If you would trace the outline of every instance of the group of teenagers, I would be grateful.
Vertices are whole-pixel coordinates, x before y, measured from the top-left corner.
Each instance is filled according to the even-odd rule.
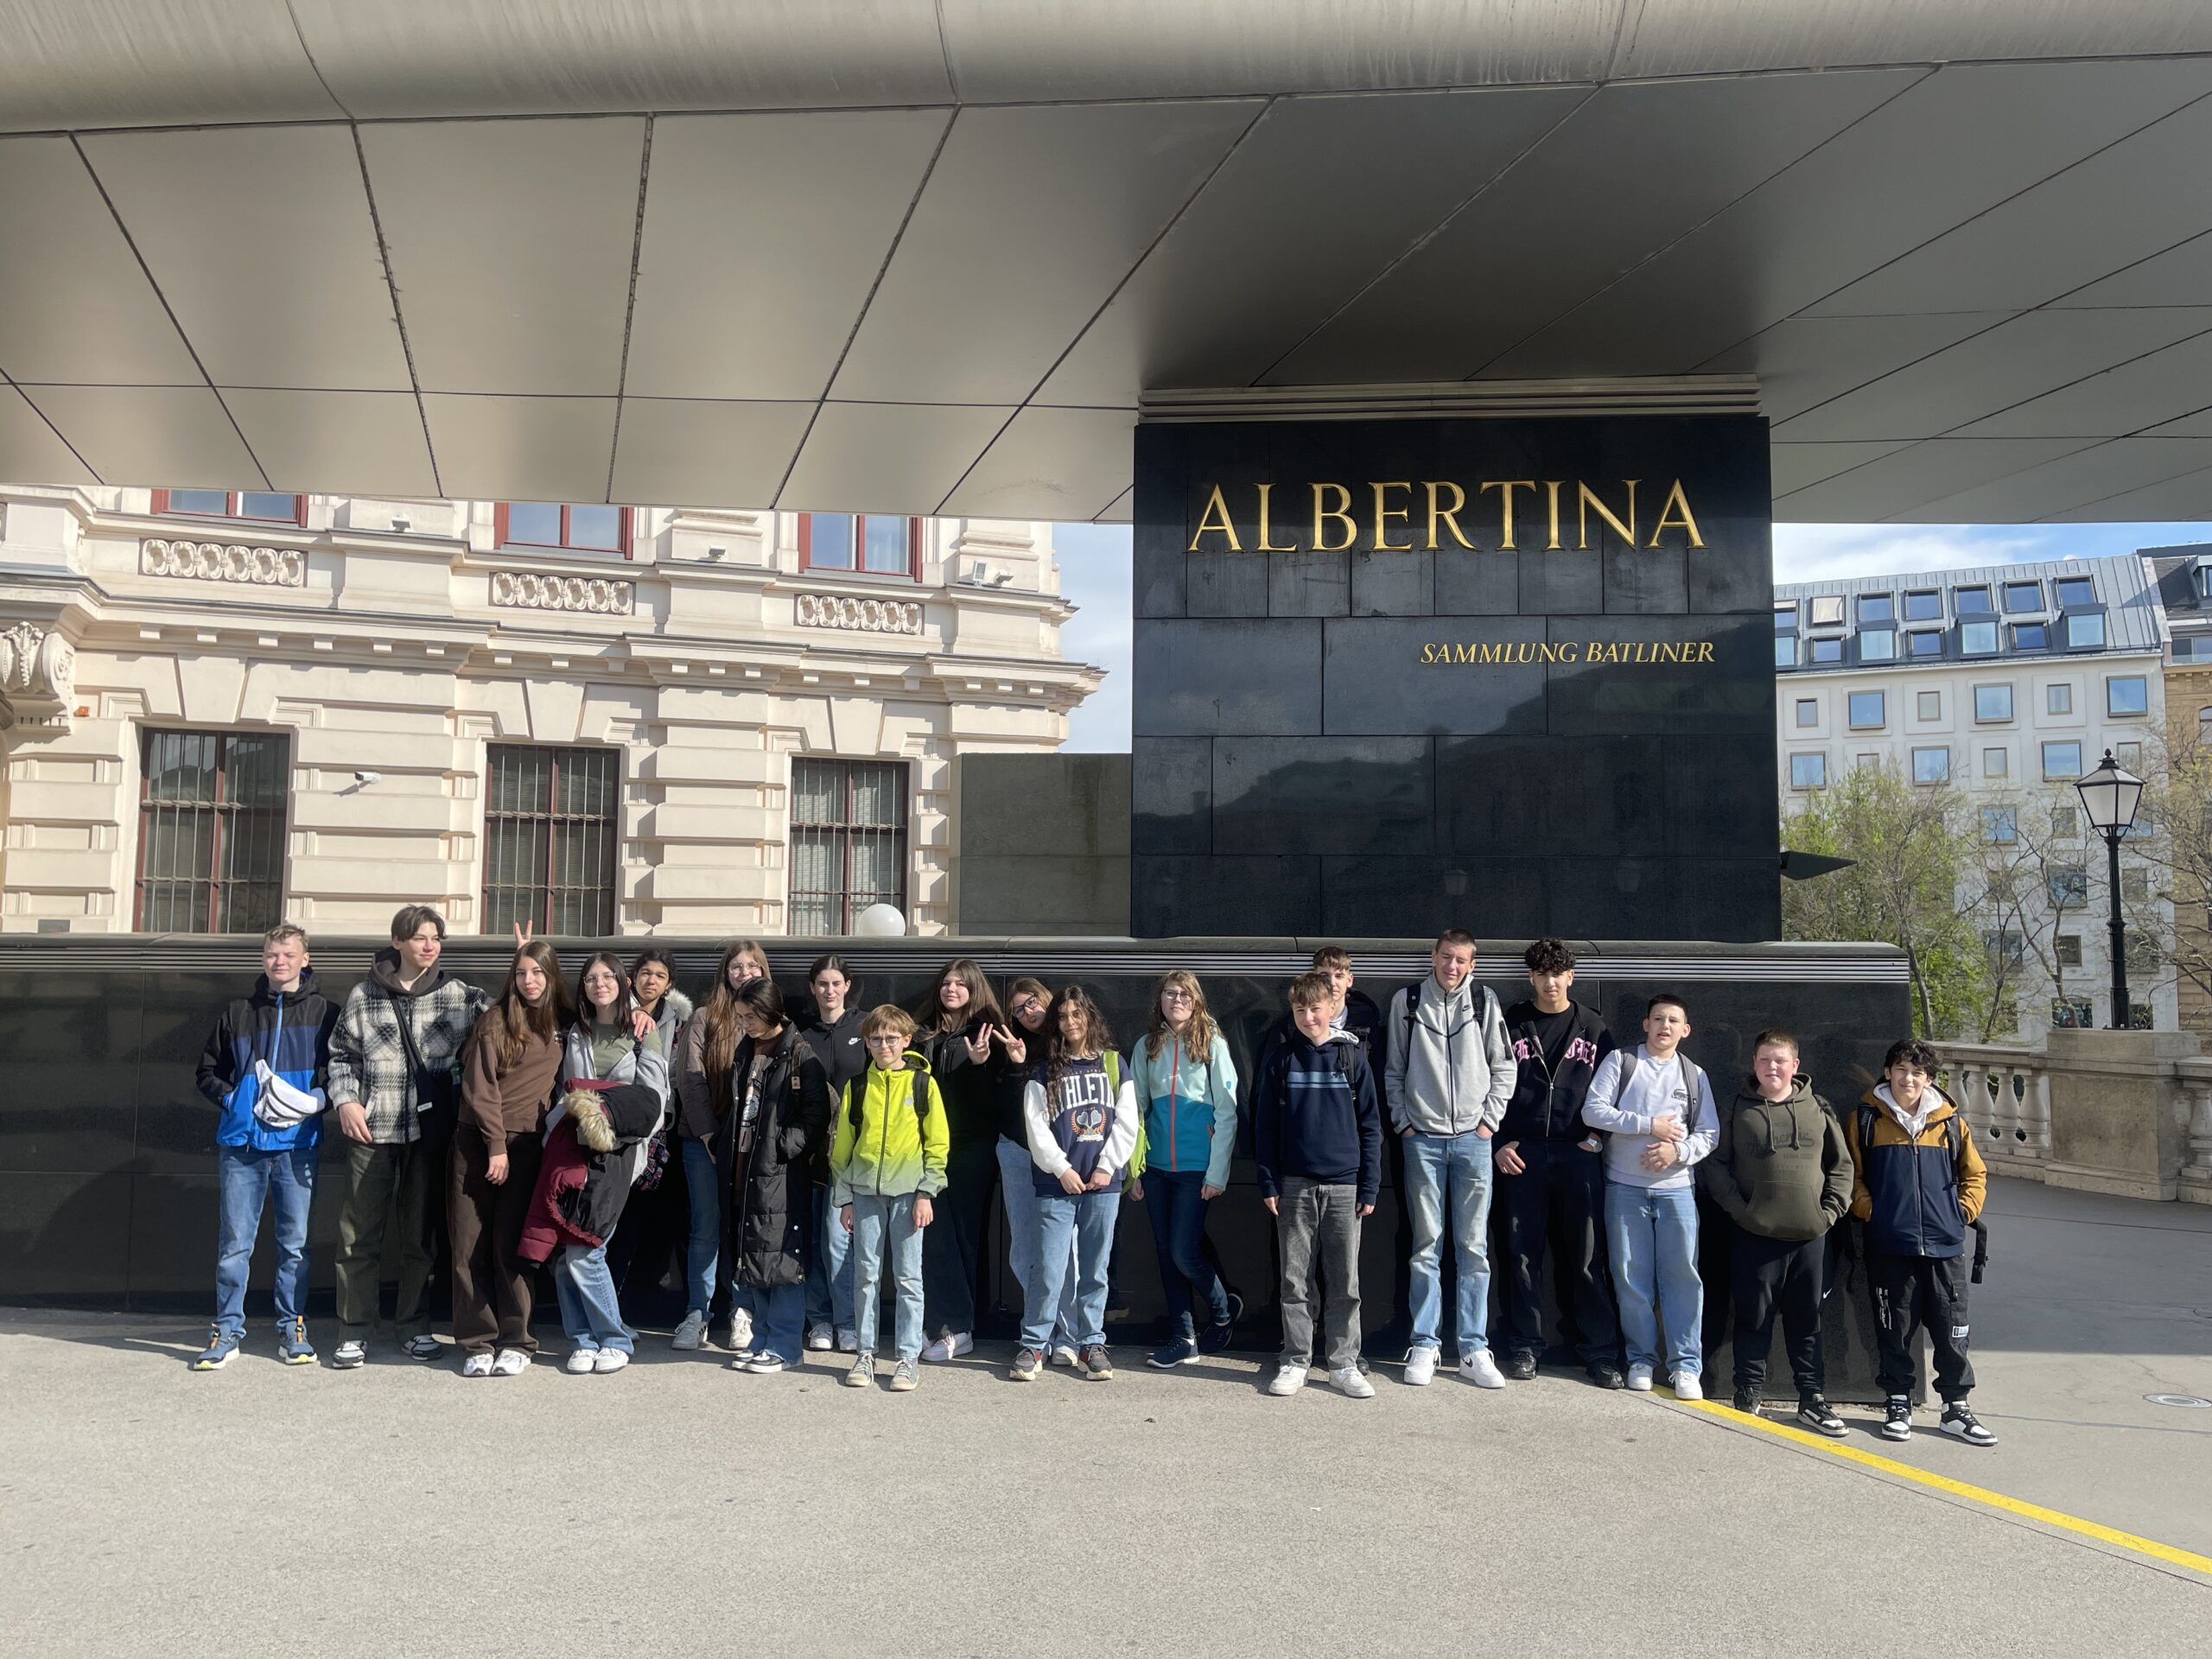
[[[1259,1195],[1278,1232],[1282,1349],[1267,1394],[1299,1393],[1316,1365],[1344,1396],[1373,1397],[1362,1354],[1359,1236],[1392,1167],[1408,1242],[1404,1383],[1431,1384],[1444,1356],[1447,1255],[1459,1376],[1484,1389],[1535,1376],[1542,1354],[1547,1259],[1564,1335],[1595,1384],[1700,1399],[1706,1349],[1732,1335],[1735,1408],[1758,1412],[1777,1319],[1805,1427],[1834,1437],[1848,1430],[1825,1398],[1821,1310],[1833,1278],[1831,1236],[1848,1215],[1860,1224],[1888,1439],[1909,1438],[1918,1336],[1929,1338],[1943,1433],[1980,1446],[1995,1441],[1970,1408],[1966,1243],[1986,1197],[1986,1173],[1963,1115],[1933,1079],[1934,1052],[1909,1039],[1889,1049],[1881,1077],[1847,1115],[1815,1094],[1788,1031],[1758,1033],[1749,1077],[1723,1101],[1681,1046],[1693,1030],[1681,996],[1651,996],[1633,1047],[1571,995],[1575,959],[1562,940],[1538,939],[1524,955],[1530,995],[1507,1007],[1475,977],[1476,943],[1459,929],[1437,938],[1427,975],[1377,1004],[1357,989],[1349,953],[1321,949],[1260,1043],[1248,1085],[1193,975],[1171,970],[1154,987],[1143,1034],[1123,1053],[1088,991],[1015,978],[1002,1001],[972,960],[949,962],[918,1009],[856,1007],[854,981],[835,955],[811,964],[804,1005],[789,1007],[757,942],[732,943],[696,1007],[662,951],[590,953],[571,986],[550,944],[524,935],[496,995],[442,971],[443,919],[412,905],[340,1007],[317,991],[306,933],[289,923],[269,931],[256,988],[221,1012],[199,1065],[200,1089],[219,1109],[217,1318],[196,1370],[219,1370],[240,1351],[247,1272],[264,1209],[273,1210],[279,1358],[315,1363],[305,1322],[308,1221],[326,1118],[340,1136],[336,1370],[361,1366],[377,1320],[387,1240],[397,1259],[395,1332],[405,1355],[433,1362],[448,1351],[428,1328],[440,1222],[450,1238],[452,1329],[464,1376],[516,1376],[531,1363],[534,1274],[549,1271],[575,1374],[621,1370],[636,1349],[608,1253],[626,1208],[681,1171],[684,1311],[671,1344],[697,1351],[725,1306],[732,1366],[769,1376],[798,1366],[804,1351],[849,1353],[847,1384],[875,1383],[887,1281],[893,1392],[972,1349],[994,1188],[1023,1306],[1010,1379],[1030,1382],[1052,1364],[1110,1380],[1105,1319],[1119,1205],[1141,1203],[1155,1243],[1169,1332],[1147,1363],[1167,1371],[1229,1347],[1243,1305],[1224,1281],[1206,1224],[1248,1122]],[[1700,1270],[1700,1195],[1724,1240],[1732,1331],[1713,1329]],[[1503,1254],[1501,1342],[1490,1338],[1492,1238]]]

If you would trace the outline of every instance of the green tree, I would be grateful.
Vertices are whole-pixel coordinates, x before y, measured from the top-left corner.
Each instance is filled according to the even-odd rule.
[[[1783,886],[1784,933],[1790,938],[1875,941],[1896,944],[1906,956],[1911,982],[1916,1035],[1949,1038],[1980,1028],[1988,996],[1988,953],[1959,896],[1962,877],[1978,861],[1959,800],[1948,785],[1909,785],[1893,767],[1856,766],[1783,825],[1786,849],[1854,861],[1849,868]]]

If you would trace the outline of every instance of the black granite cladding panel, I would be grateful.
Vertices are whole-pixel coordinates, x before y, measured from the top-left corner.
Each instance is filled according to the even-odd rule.
[[[1767,428],[1757,416],[1145,424],[1137,430],[1137,581],[1132,928],[1141,935],[1278,925],[1325,931],[1426,930],[1493,876],[1516,927],[1613,938],[1770,938],[1778,932]],[[1168,614],[1179,585],[1165,560],[1179,548],[1181,615]],[[1215,740],[1207,750],[1151,748],[1169,740]]]

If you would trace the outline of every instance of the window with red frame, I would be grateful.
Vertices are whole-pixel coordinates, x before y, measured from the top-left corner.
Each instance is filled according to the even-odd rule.
[[[306,521],[306,496],[286,493],[188,489],[156,489],[152,492],[151,511],[156,514],[231,518],[303,525]]]
[[[626,558],[631,556],[632,508],[607,505],[515,501],[495,505],[495,542],[499,546],[534,547],[617,554]]]
[[[141,932],[254,933],[283,919],[289,743],[283,734],[148,730],[142,734],[142,791],[135,926]]]
[[[921,565],[921,519],[897,516],[805,513],[799,515],[799,544],[802,569],[840,570],[919,580]]]

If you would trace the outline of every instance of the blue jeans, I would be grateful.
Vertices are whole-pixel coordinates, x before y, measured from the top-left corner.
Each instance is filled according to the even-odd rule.
[[[616,1287],[607,1266],[605,1243],[590,1249],[571,1244],[562,1248],[550,1264],[564,1332],[575,1346],[586,1350],[611,1349],[633,1352],[635,1335],[622,1321]]]
[[[1696,1269],[1698,1225],[1694,1189],[1689,1186],[1655,1190],[1609,1182],[1605,1193],[1605,1223],[1628,1363],[1660,1368],[1661,1327],[1664,1325],[1668,1372],[1701,1376],[1702,1284]]]
[[[721,1185],[728,1173],[718,1167],[705,1142],[684,1137],[680,1141],[690,1215],[690,1227],[686,1251],[686,1311],[705,1314],[712,1308],[722,1221]]]
[[[1210,1325],[1225,1325],[1230,1316],[1227,1294],[1204,1250],[1207,1204],[1201,1195],[1205,1172],[1147,1169],[1141,1179],[1144,1203],[1155,1244],[1162,1287],[1173,1332],[1183,1338],[1196,1336],[1195,1302],[1205,1304]]]
[[[855,1328],[854,1274],[850,1255],[850,1237],[839,1221],[836,1207],[829,1204],[829,1187],[817,1184],[811,1190],[812,1221],[819,1247],[809,1255],[804,1315],[808,1325],[827,1325],[842,1332]]]
[[[1103,1342],[1109,1262],[1121,1193],[1118,1183],[1107,1190],[1075,1196],[1063,1192],[1037,1197],[1039,1268],[1035,1282],[1026,1292],[1022,1346],[1043,1351],[1052,1332],[1071,1273],[1075,1281],[1076,1303],[1071,1328],[1080,1347]]]
[[[277,1258],[273,1292],[277,1320],[285,1325],[303,1315],[308,1274],[308,1235],[318,1149],[312,1146],[272,1152],[226,1145],[217,1148],[219,1185],[219,1241],[216,1326],[223,1335],[237,1339],[244,1332],[243,1306],[253,1248],[265,1201],[274,1200],[273,1233]]]
[[[759,1288],[739,1284],[733,1287],[733,1301],[747,1309],[753,1324],[751,1347],[754,1352],[772,1352],[791,1365],[800,1362],[807,1287],[803,1284]]]
[[[1038,1274],[1039,1238],[1037,1199],[1033,1185],[1034,1162],[1026,1144],[1001,1136],[997,1144],[1008,1235],[1009,1266],[1023,1294],[1022,1317],[1026,1319],[1028,1291]],[[1069,1273],[1058,1311],[1052,1341],[1073,1346],[1076,1309],[1076,1274]]]
[[[923,1344],[924,1291],[922,1274],[923,1230],[914,1226],[914,1194],[892,1198],[855,1196],[852,1201],[854,1226],[851,1238],[855,1277],[855,1310],[859,1352],[874,1353],[880,1332],[879,1285],[887,1255],[896,1297],[894,1333],[897,1358],[918,1359]]]
[[[1441,1350],[1441,1253],[1447,1205],[1457,1274],[1456,1334],[1459,1357],[1463,1362],[1486,1348],[1489,1292],[1488,1221],[1493,1180],[1491,1140],[1471,1131],[1452,1136],[1412,1135],[1403,1138],[1405,1196],[1410,1217],[1413,1243],[1409,1266],[1412,1346]]]

